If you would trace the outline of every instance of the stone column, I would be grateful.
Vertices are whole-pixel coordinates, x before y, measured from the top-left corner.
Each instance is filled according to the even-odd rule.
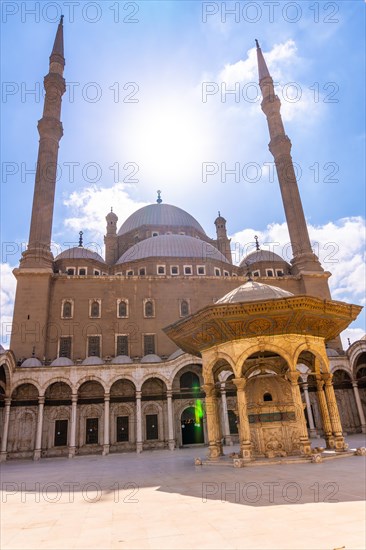
[[[136,452],[138,453],[142,452],[143,448],[142,429],[142,420],[141,397],[141,391],[136,391]]]
[[[307,412],[309,423],[310,433],[310,437],[317,437],[317,430],[316,432],[312,411],[309,397],[308,388],[308,384],[303,382],[302,386],[304,391],[304,395],[305,399]]]
[[[4,420],[2,438],[1,445],[0,462],[6,461],[7,455],[7,450],[8,434],[10,415],[11,398],[5,398]]]
[[[105,393],[104,398],[104,431],[103,454],[104,456],[109,454],[110,442],[110,395],[109,393]]]
[[[170,450],[174,450],[175,446],[174,433],[174,420],[173,415],[172,390],[167,390],[167,405],[168,427],[168,445]]]
[[[43,417],[45,398],[44,396],[39,396],[38,401],[38,412],[37,421],[36,438],[35,449],[33,455],[33,460],[37,460],[41,457],[42,445],[42,439],[43,421]]]
[[[311,446],[310,441],[308,437],[308,433],[304,411],[304,405],[301,396],[300,387],[298,383],[298,379],[301,374],[297,371],[290,371],[288,374],[291,384],[291,389],[293,401],[295,408],[295,413],[296,419],[300,434],[300,450],[301,454],[311,454]]]
[[[346,445],[344,440],[342,427],[339,414],[338,407],[336,400],[334,389],[332,382],[333,375],[330,373],[323,373],[323,379],[325,382],[325,394],[329,412],[330,420],[334,437],[335,443],[335,451],[343,451],[348,448]]]
[[[361,429],[362,433],[366,433],[366,425],[365,416],[363,411],[362,404],[359,393],[357,381],[353,381],[352,384],[354,392],[356,404],[358,412],[360,419]]]
[[[335,447],[334,437],[332,433],[332,428],[328,408],[323,388],[324,382],[321,378],[317,376],[316,379],[317,389],[317,393],[320,411],[322,419],[324,438],[325,439],[327,448],[331,448],[331,449]]]
[[[225,442],[226,445],[233,445],[232,439],[231,439],[229,422],[228,415],[227,401],[226,397],[225,382],[221,383],[221,393],[222,415],[222,425]]]
[[[72,400],[70,430],[70,435],[68,453],[68,458],[74,457],[76,452],[76,436],[77,414],[77,398],[78,398],[77,394],[72,394],[71,399]]]
[[[205,400],[206,410],[207,426],[209,445],[209,458],[217,458],[223,454],[221,440],[221,434],[216,395],[215,394],[215,388],[214,384],[211,383],[202,385],[202,390],[206,393]]]
[[[250,431],[249,421],[248,417],[247,408],[247,401],[245,391],[246,382],[247,382],[245,378],[232,379],[237,388],[237,401],[239,424],[240,453],[240,455],[244,460],[248,461],[252,460],[252,451]]]

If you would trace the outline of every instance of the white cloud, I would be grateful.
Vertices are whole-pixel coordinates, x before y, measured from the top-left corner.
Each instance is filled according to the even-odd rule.
[[[13,268],[7,263],[1,263],[0,268],[0,280],[1,284],[0,295],[1,319],[1,339],[0,344],[7,348],[9,346],[10,336],[10,331],[13,313],[16,285],[16,280],[12,272]]]
[[[129,216],[139,208],[144,206],[148,203],[135,201],[129,195],[130,186],[123,183],[118,183],[109,188],[92,186],[74,192],[64,200],[64,205],[70,209],[71,216],[66,217],[64,224],[73,230],[78,231],[87,229],[89,237],[101,242],[105,233],[106,224],[105,217],[110,212],[111,206],[118,216],[121,223]]]
[[[346,351],[349,346],[349,344],[348,340],[349,338],[351,344],[352,344],[356,341],[361,339],[365,334],[365,330],[361,328],[349,328],[347,329],[341,333],[341,338],[343,346]]]
[[[365,263],[365,236],[366,228],[364,219],[360,216],[344,218],[330,222],[322,226],[315,226],[308,224],[309,235],[315,252],[318,256],[325,270],[330,271],[332,275],[329,280],[329,284],[333,299],[365,305],[366,282]],[[246,229],[237,233],[232,236],[232,241],[234,253],[234,262],[239,263],[243,257],[255,249],[254,235],[258,235],[262,250],[271,250],[280,255],[288,262],[291,258],[291,253],[289,236],[286,223],[269,225],[264,229]]]

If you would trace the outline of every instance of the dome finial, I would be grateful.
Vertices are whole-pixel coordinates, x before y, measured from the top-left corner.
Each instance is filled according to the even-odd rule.
[[[158,197],[156,201],[159,205],[160,204],[162,203],[161,194],[161,190],[157,190]]]
[[[33,346],[32,351],[32,357],[35,357],[35,346]]]
[[[79,245],[77,246],[82,247],[83,247],[83,231],[80,231],[79,234]]]
[[[113,212],[113,207],[111,205],[111,212]]]
[[[260,249],[259,243],[258,241],[258,237],[256,234],[254,237],[256,245],[256,250],[259,251]]]

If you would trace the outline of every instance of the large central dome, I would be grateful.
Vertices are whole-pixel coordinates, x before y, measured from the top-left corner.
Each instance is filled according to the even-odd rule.
[[[167,204],[157,204],[159,203],[145,206],[138,210],[128,217],[119,230],[118,235],[122,235],[143,226],[169,226],[178,228],[183,227],[188,227],[194,229],[205,236],[205,232],[199,223],[187,212],[175,206]]]

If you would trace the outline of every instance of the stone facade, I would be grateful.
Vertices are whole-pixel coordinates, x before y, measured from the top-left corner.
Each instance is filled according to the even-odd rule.
[[[210,402],[220,419],[215,445],[240,443],[238,388],[232,381],[233,371],[221,367],[215,381],[215,392],[206,387],[202,358],[180,350],[162,329],[181,319],[189,318],[252,278],[296,295],[309,295],[329,300],[328,273],[323,270],[311,249],[296,180],[282,165],[292,165],[289,140],[284,132],[277,100],[269,100],[274,94],[272,80],[258,47],[260,83],[264,98],[261,106],[267,117],[271,136],[270,149],[275,158],[294,255],[291,261],[263,254],[258,245],[238,266],[233,264],[225,219],[219,214],[215,221],[216,238],[209,237],[194,218],[177,207],[163,204],[159,194],[157,202],[134,213],[117,229],[118,216],[112,211],[106,215],[105,258],[80,244],[53,257],[50,250],[56,176],[52,170],[44,177],[48,165],[56,166],[59,142],[63,133],[60,117],[64,86],[63,27],[60,21],[45,82],[46,93],[44,114],[39,124],[40,142],[29,243],[18,268],[14,270],[17,286],[10,351],[2,350],[0,368],[1,457],[73,456],[77,454],[137,451],[154,448],[174,448],[181,445],[210,443]],[[334,372],[335,392],[344,429],[348,432],[365,430],[365,340],[353,344],[345,353],[336,334],[326,341],[331,353],[329,372]],[[305,421],[311,437],[324,432],[324,414],[315,396],[319,389],[310,371],[299,369],[304,416],[295,420],[294,429],[306,430]],[[251,441],[258,454],[276,453],[274,430],[288,429],[296,412],[289,399],[285,428],[281,422],[266,433],[252,429]],[[249,415],[266,414],[266,403],[258,404],[264,378],[260,382],[252,380],[244,392],[240,390],[240,400],[247,399]],[[291,380],[280,380],[278,393],[291,392]],[[291,454],[296,436],[287,436],[284,452]]]

